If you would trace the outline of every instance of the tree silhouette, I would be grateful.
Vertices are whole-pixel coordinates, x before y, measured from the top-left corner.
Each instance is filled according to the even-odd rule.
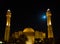
[[[26,35],[22,34],[23,35],[20,35],[18,39],[20,44],[26,44],[27,39],[28,40]]]

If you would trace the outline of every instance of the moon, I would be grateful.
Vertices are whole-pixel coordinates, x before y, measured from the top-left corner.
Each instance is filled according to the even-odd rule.
[[[44,15],[43,14],[42,19],[46,19],[46,15]]]

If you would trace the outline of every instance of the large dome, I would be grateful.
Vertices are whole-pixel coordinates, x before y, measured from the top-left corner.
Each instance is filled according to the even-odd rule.
[[[34,29],[32,28],[26,28],[22,31],[25,32],[34,32]]]

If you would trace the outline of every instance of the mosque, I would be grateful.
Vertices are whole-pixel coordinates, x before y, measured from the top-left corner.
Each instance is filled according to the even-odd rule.
[[[44,32],[36,31],[32,28],[30,28],[32,27],[28,28],[27,27],[22,30],[24,31],[19,31],[12,33],[12,37],[19,38],[19,36],[23,34],[27,36],[28,40],[27,42],[26,40],[26,44],[34,44],[35,39],[38,38],[39,38],[43,41],[46,37],[46,33]],[[10,37],[10,22],[11,16],[11,12],[12,11],[8,10],[6,16],[7,22],[6,20],[6,25],[4,37],[4,40],[8,42],[8,41]],[[47,24],[48,36],[47,38],[50,39],[50,38],[54,38],[52,29],[51,20],[51,13],[49,9],[48,9],[46,13],[47,19]],[[40,42],[41,42],[41,41],[40,40]]]

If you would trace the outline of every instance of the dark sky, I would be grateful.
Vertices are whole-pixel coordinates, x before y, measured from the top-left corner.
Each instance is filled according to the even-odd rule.
[[[11,24],[11,32],[18,31],[18,30],[22,30],[26,27],[32,27],[33,29],[41,31],[42,30],[46,32],[46,28],[47,30],[46,25],[46,21],[42,21],[42,19],[40,20],[39,21],[38,16],[41,16],[40,12],[41,13],[46,12],[47,9],[50,8],[53,15],[52,16],[52,25],[53,23],[52,27],[53,25],[53,30],[56,37],[59,38],[58,36],[60,36],[59,33],[60,29],[59,31],[59,21],[60,23],[59,18],[59,1],[55,1],[47,0],[43,1],[39,0],[29,0],[31,1],[27,0],[29,1],[25,0],[26,1],[22,0],[21,1],[17,0],[19,1],[15,0],[0,0],[0,29],[2,34],[3,32],[4,34],[5,25],[6,21],[6,17],[5,16],[8,9],[10,9],[12,13]],[[1,38],[3,35],[1,34]]]

